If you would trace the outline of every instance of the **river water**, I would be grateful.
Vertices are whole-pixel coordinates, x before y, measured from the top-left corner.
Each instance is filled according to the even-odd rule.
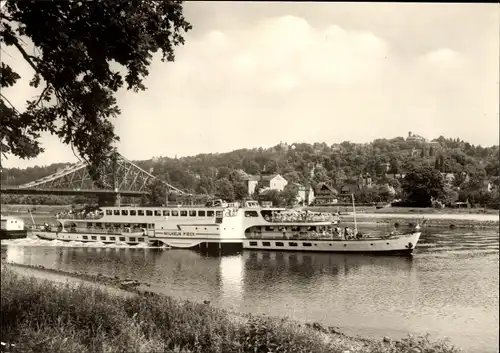
[[[118,248],[109,246],[95,247],[30,239],[2,241],[2,251],[9,262],[32,265],[42,265],[48,268],[74,272],[85,272],[138,280],[151,284],[150,290],[189,300],[210,300],[213,305],[237,311],[290,317],[305,322],[317,321],[324,325],[338,326],[346,334],[376,337],[388,336],[399,339],[407,334],[431,334],[431,339],[446,338],[466,351],[480,353],[497,352],[499,335],[499,234],[497,229],[481,230],[447,230],[426,228],[413,256],[409,257],[328,254],[288,252],[245,251],[240,253],[225,255],[202,254],[191,250],[167,250],[128,247]],[[362,230],[383,231],[380,227],[362,225]]]

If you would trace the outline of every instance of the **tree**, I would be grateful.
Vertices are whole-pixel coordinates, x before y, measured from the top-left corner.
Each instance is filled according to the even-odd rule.
[[[395,194],[395,190],[390,189],[390,185],[386,184],[387,185],[379,185],[376,190],[377,195],[380,202],[387,202],[391,201],[394,198]]]
[[[40,133],[46,131],[58,136],[64,143],[71,145],[79,156],[91,164],[93,175],[112,150],[112,144],[120,139],[115,135],[112,120],[120,114],[114,95],[125,83],[128,90],[145,90],[143,83],[154,53],[161,51],[163,61],[174,61],[174,47],[184,43],[183,34],[192,28],[182,14],[182,2],[162,0],[144,2],[137,0],[64,1],[6,0],[0,16],[0,46],[13,46],[34,71],[30,85],[43,90],[37,98],[27,102],[27,108],[23,111],[13,106],[3,91],[0,96],[0,115],[1,153],[5,156],[10,154],[23,158],[32,158],[44,151],[40,143]],[[0,88],[4,89],[15,85],[21,76],[3,62],[0,67]],[[34,45],[33,55],[23,47],[24,39],[29,39]],[[125,76],[109,64],[113,61],[123,67]]]
[[[231,173],[231,169],[227,167],[224,166],[218,169],[217,178],[218,179],[228,178],[229,179]]]
[[[298,186],[292,183],[288,183],[285,187],[280,196],[281,196],[282,201],[286,206],[290,206],[294,205],[297,201],[298,191]]]
[[[167,194],[166,185],[160,179],[154,179],[146,186],[148,193],[141,198],[141,204],[144,205],[159,206],[165,203]]]
[[[402,186],[405,196],[407,202],[418,207],[429,207],[431,204],[431,199],[436,199],[442,195],[444,191],[444,182],[440,173],[436,170],[426,166],[421,166],[412,169],[406,175],[402,182]]]
[[[453,204],[454,202],[458,201],[459,197],[459,193],[452,189],[445,186],[444,191],[441,197],[441,199],[444,204],[448,206]]]
[[[226,178],[218,179],[215,183],[215,191],[217,196],[227,201],[233,201],[235,197],[234,189],[233,186],[230,181]]]
[[[435,158],[434,169],[440,171],[440,162],[439,158],[435,157],[437,158]]]
[[[282,197],[280,192],[278,190],[270,189],[272,190],[267,190],[264,194],[259,196],[259,198],[263,201],[268,201],[272,202],[273,206],[280,206],[284,204],[284,201]]]
[[[400,171],[400,162],[395,158],[393,158],[390,160],[390,164],[389,173],[394,174],[398,174]]]

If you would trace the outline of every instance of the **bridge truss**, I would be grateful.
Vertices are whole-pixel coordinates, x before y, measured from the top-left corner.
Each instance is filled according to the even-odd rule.
[[[31,189],[70,190],[86,192],[98,191],[123,192],[131,192],[141,194],[149,193],[147,187],[150,182],[155,179],[159,180],[155,176],[139,167],[132,162],[121,155],[116,153],[108,163],[104,163],[98,179],[94,180],[89,172],[89,168],[86,163],[81,162],[71,165],[56,173],[19,186],[18,189]],[[185,196],[185,192],[161,180],[168,192],[172,192]]]

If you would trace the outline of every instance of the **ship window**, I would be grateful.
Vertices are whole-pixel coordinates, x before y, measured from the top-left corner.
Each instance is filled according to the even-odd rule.
[[[181,218],[182,217],[186,217],[187,215],[187,211],[185,210],[181,210],[180,213]]]
[[[85,240],[88,240],[88,236],[83,236],[81,237]]]
[[[250,241],[249,244],[251,246],[257,246],[258,245],[256,241]]]
[[[114,241],[117,239],[114,237],[110,237],[110,239],[109,237],[110,241]]]
[[[289,242],[289,246],[292,246],[296,247],[297,245],[297,243],[295,242]]]
[[[310,243],[305,243],[304,241],[303,246],[308,247],[312,246],[312,244]]]
[[[106,215],[112,215],[112,210],[106,210]]]
[[[130,216],[136,216],[136,210],[130,210]]]
[[[161,216],[162,214],[161,210],[155,210],[154,213],[155,216]]]
[[[153,215],[153,211],[151,210],[146,210],[146,216],[152,216]]]
[[[198,217],[205,217],[206,213],[204,210],[200,210],[199,212],[198,210]]]
[[[270,242],[264,241],[266,242],[262,242],[262,245],[265,246],[270,246]]]
[[[140,237],[138,239],[139,242],[143,242],[144,240],[144,238]]]
[[[211,210],[207,211],[207,217],[213,217],[214,215],[214,211],[209,211]]]
[[[105,236],[101,236],[100,239],[102,240],[106,240],[106,237]]]
[[[169,216],[170,214],[169,210],[164,210],[163,212],[163,216]]]
[[[121,241],[125,241],[125,237],[119,237],[120,242]]]
[[[135,238],[136,237],[131,237],[130,236],[129,241],[134,242],[136,241]]]
[[[120,210],[116,210],[118,209],[114,210],[113,211],[113,215],[118,216],[120,215]]]
[[[284,246],[284,243],[282,242],[276,242],[275,245],[278,246]]]
[[[127,216],[128,214],[128,210],[122,210],[121,213],[122,216]]]
[[[265,226],[265,231],[274,231],[274,227],[272,226]]]
[[[144,216],[144,210],[138,210],[138,216]]]
[[[222,217],[223,213],[222,211],[216,211],[216,217]]]
[[[179,211],[177,210],[172,210],[171,213],[172,216],[179,216]]]
[[[259,216],[257,211],[245,211],[245,217],[257,217]]]
[[[189,216],[192,217],[196,217],[196,210],[190,210],[189,212]]]
[[[97,240],[97,237],[95,236],[91,236],[92,241],[93,240]]]

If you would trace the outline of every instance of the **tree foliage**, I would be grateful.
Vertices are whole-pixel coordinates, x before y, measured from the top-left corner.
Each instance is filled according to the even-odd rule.
[[[174,61],[174,47],[184,44],[183,34],[192,28],[182,14],[182,2],[162,0],[148,1],[135,0],[65,1],[6,0],[0,14],[0,47],[10,46],[16,49],[33,70],[33,76],[29,85],[41,89],[41,94],[28,102],[25,110],[12,105],[2,89],[0,103],[0,119],[1,151],[4,156],[11,154],[23,158],[34,158],[43,151],[40,141],[40,133],[46,131],[58,136],[64,143],[71,145],[79,156],[90,162],[94,173],[112,150],[112,144],[118,140],[111,120],[121,114],[114,94],[123,86],[136,92],[146,88],[143,83],[154,53],[161,52],[162,61]],[[0,69],[0,88],[4,89],[15,85],[21,76],[11,67],[2,62]],[[25,48],[25,39],[29,39],[34,47],[33,54]]]
[[[405,199],[412,204],[419,207],[430,207],[432,199],[436,199],[442,197],[444,192],[444,182],[440,173],[436,170],[427,166],[423,167],[418,167],[413,169],[407,174],[403,180],[402,185],[405,195]]]

